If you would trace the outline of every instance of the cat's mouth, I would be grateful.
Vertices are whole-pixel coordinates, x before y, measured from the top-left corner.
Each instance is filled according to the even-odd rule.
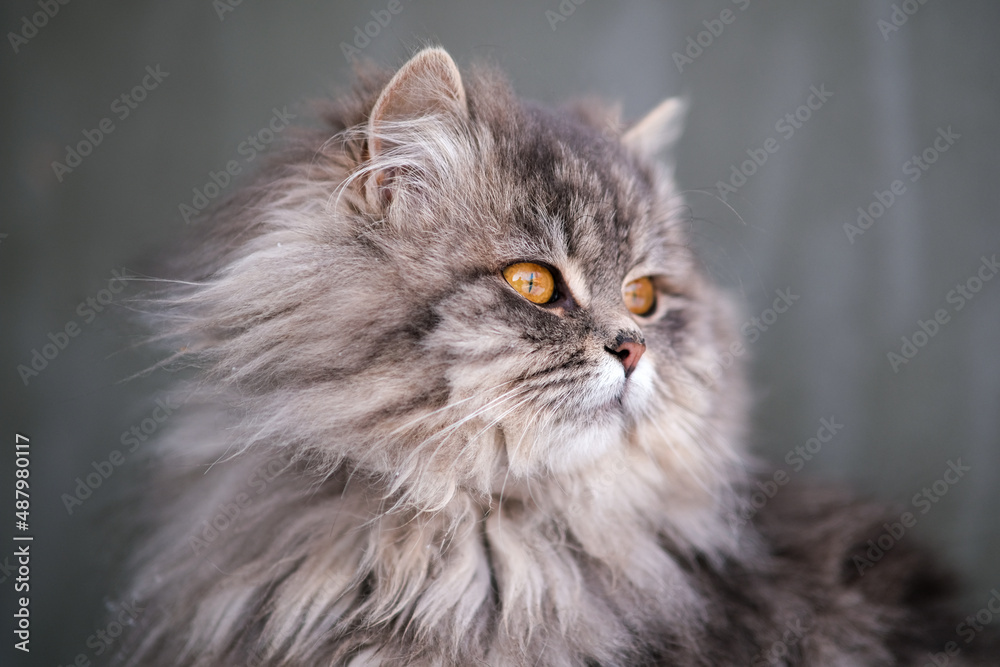
[[[603,404],[605,409],[623,413],[628,416],[640,413],[648,402],[653,388],[653,370],[649,362],[641,361],[627,375],[622,372],[620,365],[614,364],[609,364],[605,366],[596,382],[604,385],[607,398]]]
[[[628,376],[623,373],[621,365],[617,363],[600,364],[583,378],[574,383],[573,388],[566,391],[560,396],[547,395],[542,399],[558,407],[550,413],[552,422],[562,425],[573,425],[581,428],[594,427],[603,429],[612,424],[622,425],[633,422],[649,412],[655,387],[654,368],[647,362],[640,362]]]

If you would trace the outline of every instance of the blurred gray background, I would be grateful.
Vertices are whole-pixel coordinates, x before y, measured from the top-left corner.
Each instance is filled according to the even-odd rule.
[[[241,143],[267,126],[276,107],[300,115],[303,103],[349,84],[352,70],[342,43],[383,64],[397,66],[421,43],[440,42],[464,65],[481,58],[501,65],[523,96],[551,103],[590,93],[621,101],[626,117],[636,118],[666,96],[685,92],[692,99],[687,131],[678,149],[678,176],[695,218],[695,236],[711,272],[738,295],[748,316],[763,318],[744,332],[756,395],[754,448],[791,475],[837,481],[915,512],[919,523],[902,539],[929,542],[967,576],[967,612],[974,613],[1000,582],[1000,456],[1000,280],[977,282],[983,258],[1000,254],[1000,129],[1000,5],[986,1],[916,2],[883,1],[822,3],[715,0],[710,2],[512,2],[401,0],[394,15],[388,1],[267,3],[199,2],[71,2],[47,19],[36,1],[5,2],[0,11],[3,139],[0,260],[3,323],[1,495],[12,498],[14,433],[28,434],[32,445],[32,652],[29,658],[10,650],[11,576],[0,570],[4,601],[1,652],[22,664],[69,665],[79,653],[95,660],[105,603],[116,601],[113,582],[123,535],[103,520],[142,462],[137,449],[69,515],[63,499],[118,448],[124,433],[149,421],[166,379],[160,374],[125,384],[117,382],[152,362],[147,352],[130,350],[135,333],[121,322],[128,298],[143,289],[133,282],[120,294],[105,293],[113,270],[128,269],[150,250],[174,241],[186,225],[180,211],[230,159],[251,170]],[[56,174],[52,167],[106,118],[114,127],[71,172]],[[922,512],[912,499],[959,459],[971,469]],[[784,457],[816,435],[824,417],[844,426],[797,471]],[[947,318],[910,360],[894,369],[888,358],[941,309]],[[66,343],[26,385],[17,368],[60,340]],[[866,209],[893,202],[861,235],[844,231]],[[799,296],[786,313],[767,314],[778,289]],[[13,519],[4,513],[0,561],[11,554]],[[808,107],[812,87],[833,94]],[[740,184],[721,200],[719,181]],[[168,74],[149,79],[146,66]],[[60,337],[72,322],[79,335]]]

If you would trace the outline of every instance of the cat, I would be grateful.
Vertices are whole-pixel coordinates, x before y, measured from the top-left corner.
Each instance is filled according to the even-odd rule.
[[[144,489],[150,535],[135,555],[127,598],[142,608],[115,664],[152,666],[479,665],[922,665],[939,653],[955,664],[977,664],[964,645],[959,656],[943,653],[955,636],[950,575],[904,539],[865,571],[854,562],[894,516],[885,508],[827,489],[789,483],[758,511],[747,511],[760,471],[745,448],[749,394],[737,363],[725,369],[716,361],[736,340],[737,312],[728,296],[704,277],[687,241],[685,205],[673,182],[670,149],[680,135],[687,103],[672,97],[628,127],[611,108],[591,101],[554,110],[517,99],[502,75],[486,66],[462,74],[446,51],[429,46],[393,73],[362,67],[353,93],[323,108],[323,127],[300,130],[250,184],[203,220],[169,287],[156,301],[150,324],[175,351],[166,362],[198,369],[173,428],[159,439],[156,477]]]

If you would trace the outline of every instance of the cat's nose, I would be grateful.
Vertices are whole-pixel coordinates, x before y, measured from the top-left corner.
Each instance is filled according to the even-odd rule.
[[[631,337],[618,337],[611,346],[606,346],[605,349],[620,360],[624,368],[626,379],[633,372],[646,348],[644,342]]]

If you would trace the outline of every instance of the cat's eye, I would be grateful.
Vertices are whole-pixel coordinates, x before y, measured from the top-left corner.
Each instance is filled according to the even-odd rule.
[[[626,284],[623,289],[623,298],[629,311],[637,315],[644,316],[649,314],[654,310],[656,303],[656,297],[655,288],[650,277],[642,277]]]
[[[556,290],[555,278],[550,270],[538,264],[527,262],[519,262],[506,267],[503,272],[504,278],[517,292],[530,301],[537,304],[546,304],[553,300]]]

